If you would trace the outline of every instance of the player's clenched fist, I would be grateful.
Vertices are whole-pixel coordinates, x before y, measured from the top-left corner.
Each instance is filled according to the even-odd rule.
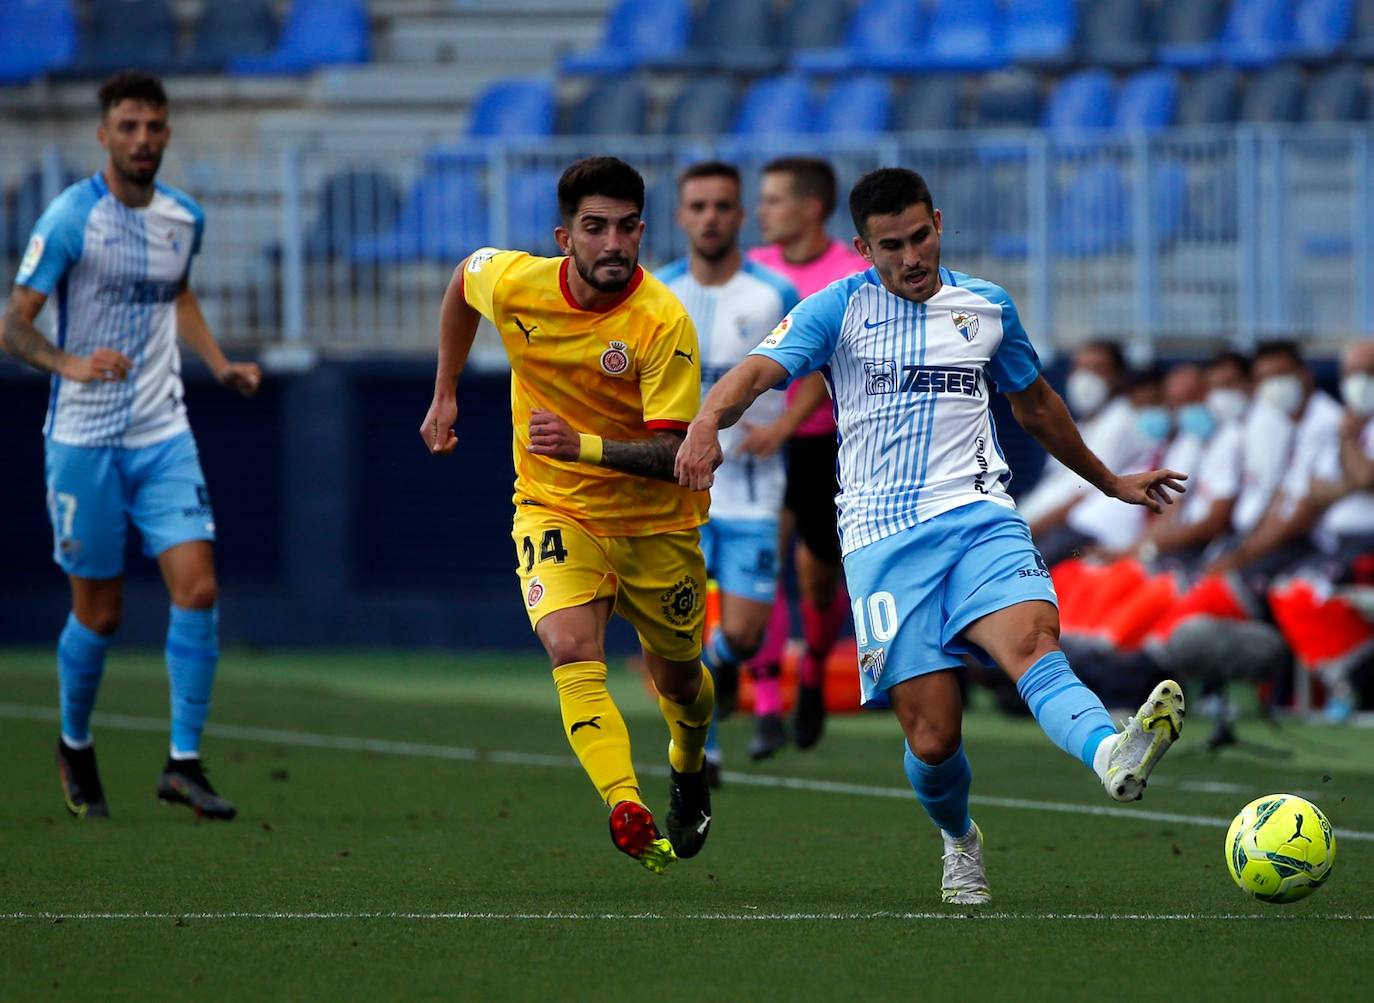
[[[420,436],[431,453],[436,455],[452,453],[459,439],[453,429],[458,417],[458,409],[456,398],[435,396],[419,431]]]
[[[59,374],[65,379],[81,383],[98,382],[120,382],[126,379],[133,365],[130,359],[116,350],[109,348],[98,348],[88,357],[70,356]]]
[[[718,432],[714,423],[699,418],[690,423],[685,439],[677,451],[674,470],[679,484],[693,490],[708,490],[714,482],[714,471],[724,461],[718,438]]]
[[[551,412],[541,409],[536,409],[531,412],[529,427],[530,443],[526,450],[532,454],[543,455],[566,461],[575,461],[579,459],[581,451],[581,440],[579,435],[566,421]]]
[[[222,386],[236,391],[246,397],[254,396],[261,384],[261,369],[256,363],[237,363],[229,362],[215,374],[217,380]]]

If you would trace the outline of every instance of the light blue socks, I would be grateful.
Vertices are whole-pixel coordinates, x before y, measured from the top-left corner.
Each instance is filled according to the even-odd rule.
[[[904,769],[918,800],[933,822],[950,837],[957,839],[967,834],[971,826],[969,811],[969,795],[972,778],[971,767],[961,743],[956,752],[942,763],[931,765],[915,756],[904,741]]]
[[[737,668],[743,660],[733,651],[723,629],[716,629],[702,651],[702,660],[714,675],[721,666],[726,669]]]
[[[1117,732],[1100,699],[1077,678],[1062,651],[1054,651],[1046,654],[1033,664],[1017,683],[1018,691],[1044,732],[1059,748],[1081,760],[1091,769],[1094,764],[1094,755],[1102,741]]]
[[[218,659],[217,609],[187,609],[171,605],[165,652],[171,692],[171,754],[174,759],[196,758],[199,754],[200,739],[208,714],[212,687]]]
[[[90,721],[103,671],[109,639],[84,626],[70,613],[59,639],[57,651],[60,694],[62,738],[69,747],[84,748],[90,744]]]

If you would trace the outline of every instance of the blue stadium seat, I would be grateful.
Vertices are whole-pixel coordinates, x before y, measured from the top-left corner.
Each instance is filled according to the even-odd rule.
[[[560,132],[571,135],[638,135],[645,131],[648,108],[648,100],[643,86],[633,77],[598,77],[570,111]]]
[[[730,131],[735,136],[752,136],[806,133],[812,131],[815,112],[810,84],[807,78],[797,75],[786,75],[760,80],[747,89],[736,112]]]
[[[359,237],[353,241],[350,251],[354,263],[377,265],[416,260],[429,260],[454,265],[474,249],[489,242],[488,196],[483,185],[482,161],[478,158],[455,151],[432,151],[426,155],[421,174],[408,193],[391,230],[374,236]]]
[[[1112,124],[1117,132],[1131,132],[1155,130],[1172,126],[1179,93],[1179,80],[1177,72],[1167,68],[1159,67],[1138,72],[1123,83],[1117,95]]]
[[[1064,65],[1072,55],[1078,16],[1078,5],[1075,0],[1007,0],[1002,30],[1006,55],[1012,62],[1045,66]]]
[[[1301,0],[1293,17],[1293,39],[1289,54],[1305,60],[1324,60],[1335,57],[1350,36],[1355,5],[1353,0]]]
[[[786,55],[805,49],[831,48],[840,44],[850,12],[849,0],[794,0],[782,18],[779,27],[779,46]]]
[[[1293,43],[1292,0],[1234,0],[1216,54],[1220,61],[1243,67],[1263,67],[1272,65],[1288,53]]]
[[[1056,252],[1068,257],[1093,257],[1127,252],[1133,249],[1135,226],[1132,186],[1116,164],[1099,162],[1086,165],[1065,178],[1056,198],[1051,217],[1052,242]],[[1152,243],[1157,248],[1170,244],[1182,234],[1187,211],[1187,173],[1178,164],[1161,164],[1151,171],[1148,194]]]
[[[924,42],[928,17],[923,0],[865,0],[855,10],[847,26],[843,44],[832,48],[798,50],[793,56],[792,67],[798,71],[817,74],[838,74],[854,70],[908,68],[920,51]]]
[[[1238,73],[1230,67],[1216,67],[1197,74],[1180,93],[1175,114],[1175,125],[1182,127],[1234,123],[1239,113],[1241,81]]]
[[[1157,60],[1163,64],[1178,67],[1195,67],[1209,64],[1213,60],[1225,13],[1222,0],[1161,0],[1154,19],[1152,34],[1158,45]]]
[[[1311,83],[1308,91],[1304,119],[1311,122],[1362,122],[1368,119],[1368,97],[1364,67],[1358,64],[1344,63],[1334,66],[1317,76]]]
[[[0,17],[0,84],[18,83],[67,66],[76,54],[78,47],[77,24],[69,0],[24,0],[18,3],[8,3]]]
[[[721,76],[703,76],[690,79],[675,96],[670,104],[663,130],[668,135],[713,136],[726,132],[733,119],[737,96],[736,87],[732,80]]]
[[[247,75],[288,74],[305,73],[324,65],[366,62],[370,57],[370,26],[364,0],[294,0],[275,50],[264,55],[239,57],[232,60],[229,67],[231,73]]]
[[[864,74],[844,77],[835,81],[818,104],[814,124],[815,132],[831,135],[864,135],[881,133],[888,129],[892,113],[893,89],[891,81],[884,75]]]
[[[965,78],[949,74],[913,78],[894,104],[891,127],[896,132],[915,132],[929,130],[956,130],[965,126],[965,94],[968,86]],[[1033,112],[1028,120],[1034,122]]]
[[[975,103],[974,124],[983,128],[1029,128],[1038,124],[1040,117],[1040,82],[1037,76],[1025,71],[993,73],[985,77],[979,87]]]
[[[1150,60],[1149,23],[1145,0],[1093,0],[1082,5],[1078,52],[1080,61],[1085,64],[1121,69],[1127,69],[1142,66]]]
[[[1240,120],[1251,123],[1293,123],[1301,120],[1305,101],[1305,81],[1301,71],[1291,66],[1280,66],[1261,73],[1251,80],[1242,100]]]
[[[698,70],[715,69],[739,73],[764,73],[779,70],[784,59],[777,46],[777,25],[772,0],[708,0],[693,23],[687,48],[680,54],[651,58],[645,63],[652,68]]]
[[[376,170],[350,169],[331,174],[324,182],[319,199],[319,213],[305,234],[304,246],[310,260],[325,260],[348,255],[355,242],[388,232],[395,227],[401,197],[391,174]]]
[[[653,59],[679,55],[685,50],[689,39],[691,9],[688,0],[620,0],[607,15],[604,37],[599,47],[587,52],[570,54],[563,60],[561,68],[564,74],[616,74],[636,69]]]
[[[190,56],[179,65],[183,72],[221,71],[234,57],[262,55],[271,51],[277,43],[278,26],[270,4],[265,0],[238,0],[232,3],[208,3],[196,27],[194,46]]]
[[[1007,58],[1001,35],[1002,10],[996,0],[934,0],[924,48],[912,58],[893,60],[886,64],[879,62],[880,68],[899,70],[938,70],[973,71],[991,69],[1005,65]]]
[[[1113,77],[1108,71],[1100,69],[1086,69],[1065,78],[1052,90],[1042,125],[1051,130],[1060,131],[1107,128],[1112,125],[1115,85]]]
[[[508,178],[506,203],[508,215],[507,229],[503,240],[496,231],[489,239],[501,240],[505,246],[517,247],[534,254],[555,255],[559,251],[552,232],[559,223],[559,208],[557,198],[557,183],[561,173],[559,169],[536,167],[514,170]],[[499,226],[499,221],[492,219],[494,232]]]
[[[474,137],[503,137],[546,136],[554,133],[557,111],[555,91],[551,83],[541,79],[510,78],[497,80],[487,86],[475,99],[467,135]]]
[[[1374,0],[1356,0],[1349,32],[1349,41],[1346,46],[1346,54],[1354,58],[1374,59]]]
[[[176,55],[177,29],[168,0],[94,0],[80,55],[72,69],[76,75],[102,76],[134,65],[154,73],[172,69]]]

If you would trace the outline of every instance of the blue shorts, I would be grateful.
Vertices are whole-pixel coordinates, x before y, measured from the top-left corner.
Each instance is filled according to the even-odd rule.
[[[722,592],[753,600],[771,603],[775,596],[778,577],[778,519],[742,519],[714,518],[701,528],[701,543],[709,575],[716,580]]]
[[[897,683],[929,672],[960,666],[966,653],[989,665],[993,664],[980,648],[957,637],[969,624],[985,615],[1026,601],[1043,600],[1058,605],[1048,569],[1031,539],[1027,524],[1015,510],[990,502],[976,502],[942,514],[905,531],[860,548],[843,558],[846,582],[854,608],[860,679],[864,703],[886,703],[885,691]]]
[[[54,560],[68,575],[98,579],[113,578],[123,574],[127,526],[131,521],[142,535],[144,553],[153,558],[175,545],[190,541],[214,539],[214,521],[193,435],[188,431],[164,441],[138,449],[74,446],[48,440],[44,451],[48,507],[54,533]]]

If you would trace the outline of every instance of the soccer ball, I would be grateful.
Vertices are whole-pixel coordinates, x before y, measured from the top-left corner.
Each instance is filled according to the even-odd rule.
[[[1321,811],[1309,801],[1291,794],[1270,794],[1252,801],[1233,820],[1226,836],[1225,850],[1227,867],[1236,883],[1242,890],[1263,902],[1283,904],[1297,901],[1311,894],[1329,879],[1336,849],[1336,841],[1330,824]]]

